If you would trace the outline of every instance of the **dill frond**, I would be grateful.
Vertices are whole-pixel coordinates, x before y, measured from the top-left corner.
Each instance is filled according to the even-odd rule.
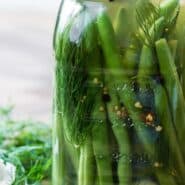
[[[159,17],[159,8],[158,6],[153,4],[149,1],[145,0],[141,0],[137,3],[136,8],[136,20],[138,25],[139,31],[139,35],[141,40],[144,44],[151,45],[155,42],[154,40],[155,36],[153,38],[151,35],[150,30],[152,26]],[[155,29],[154,27],[154,31],[155,32]],[[154,35],[156,34],[154,33]]]
[[[78,42],[71,42],[70,37],[71,26],[73,26],[73,22],[64,30],[62,38],[62,54],[60,59],[57,64],[56,71],[56,75],[57,81],[61,84],[56,84],[56,86],[60,87],[60,92],[55,96],[58,96],[57,101],[59,109],[57,110],[63,113],[63,124],[65,131],[65,136],[68,141],[73,144],[78,145],[82,144],[85,139],[91,128],[91,122],[90,118],[92,110],[94,106],[94,99],[98,90],[96,86],[89,85],[90,78],[93,76],[90,74],[93,63],[93,54],[96,47],[96,41],[93,34],[94,31],[93,26],[94,22],[90,23],[84,31]],[[91,39],[87,41],[88,37]]]

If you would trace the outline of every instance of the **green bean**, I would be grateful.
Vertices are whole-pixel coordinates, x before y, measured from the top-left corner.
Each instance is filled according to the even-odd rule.
[[[130,35],[129,35],[132,29],[131,23],[128,17],[129,17],[128,12],[129,11],[128,7],[121,7],[119,11],[118,12],[115,24],[115,29],[116,39],[118,43],[121,48],[125,48],[128,44],[129,43]]]
[[[81,150],[80,160],[81,162],[79,166],[79,180],[78,184],[81,185],[85,185],[89,184],[90,185],[94,185],[95,181],[95,174],[97,173],[98,176],[101,176],[103,174],[99,174],[99,171],[96,172],[99,163],[96,164],[95,157],[97,161],[96,153],[97,151],[96,149],[101,142],[99,143],[93,142],[95,134],[92,134],[92,130],[94,129],[94,121],[90,120],[92,119],[96,120],[96,112],[100,113],[98,112],[99,108],[96,107],[96,96],[99,96],[101,92],[100,84],[101,74],[99,61],[101,60],[100,57],[100,53],[99,48],[94,48],[94,49],[87,59],[88,62],[87,67],[88,71],[89,69],[89,76],[88,83],[86,84],[88,89],[86,97],[83,101],[86,102],[86,101],[89,103],[87,99],[92,98],[92,96],[94,100],[90,115],[85,115],[84,119],[88,122],[90,123],[88,124],[93,126],[89,128],[83,144],[80,146]],[[89,95],[88,91],[92,92]],[[107,134],[105,129],[104,135],[105,134]],[[95,51],[96,55],[94,57],[94,53]],[[92,94],[93,91],[96,94]],[[96,131],[101,133],[101,129],[100,131]],[[101,102],[101,99],[98,100]],[[106,142],[107,141],[102,141],[102,142]],[[101,170],[103,170],[102,167]]]
[[[85,179],[84,174],[84,169],[85,171],[84,164],[84,147],[81,147],[80,150],[79,166],[78,173],[78,185],[85,185],[84,182],[84,177]]]
[[[87,136],[86,140],[82,146],[80,147],[81,149],[80,157],[80,161],[78,175],[78,184],[81,185],[85,185],[89,184],[90,185],[94,185],[95,179],[95,166],[96,168],[95,162],[94,153],[93,153],[92,140],[91,136]]]
[[[148,152],[153,155],[153,149],[151,145],[149,143],[147,139],[147,136],[144,134],[147,126],[146,125],[141,119],[141,112],[135,107],[135,103],[137,102],[136,96],[132,89],[130,85],[124,85],[124,86],[123,90],[119,91],[118,93],[126,108],[135,125],[135,127],[136,131],[144,146]],[[122,70],[120,70],[120,67],[122,63],[120,57],[114,57],[114,61],[111,57],[111,55],[116,56],[118,56],[118,50],[117,50],[111,46],[115,45],[115,36],[113,31],[109,32],[109,34],[105,33],[105,34],[100,34],[100,38],[101,44],[105,58],[107,68],[110,72],[111,76],[114,80],[115,81],[113,74],[115,70],[117,75],[118,73],[116,72],[121,72],[121,79],[123,83],[128,82],[128,76],[124,74]],[[113,30],[113,28],[110,28],[111,24],[109,20],[105,14],[100,18],[98,19],[102,20],[98,22],[98,29],[100,33],[103,33],[104,30]],[[109,43],[110,44],[105,44],[108,39]],[[143,132],[141,132],[141,128]],[[110,71],[112,68],[113,70]]]
[[[112,95],[111,99],[111,103],[107,103],[107,108],[108,114],[110,121],[112,124],[112,128],[118,144],[120,154],[123,155],[119,160],[118,163],[118,174],[119,184],[122,185],[130,184],[131,178],[131,170],[130,163],[123,158],[125,154],[127,158],[130,154],[130,151],[128,135],[127,132],[123,126],[123,124],[119,118],[116,114],[112,112],[113,104],[117,102],[115,98],[116,96],[114,92],[110,94]],[[102,18],[101,16],[101,22],[98,22],[98,29],[101,34],[100,33],[100,38],[103,51],[105,58],[105,64],[106,71],[117,72],[118,72],[116,68],[118,67],[120,59],[120,57],[110,58],[110,55],[117,56],[118,56],[116,49],[111,46],[115,44],[114,36],[114,32],[111,24],[105,14]],[[110,85],[109,72],[108,74],[104,74],[105,83],[108,89],[111,88]],[[107,31],[109,27],[109,34],[103,34],[103,33],[102,29]],[[107,45],[105,45],[107,39],[110,43]],[[101,26],[103,25],[107,27],[108,28],[103,27]],[[112,63],[114,63],[114,66],[112,66]],[[113,68],[114,71],[110,70]],[[109,53],[106,52],[109,51]],[[108,47],[103,47],[106,46]]]
[[[168,141],[170,150],[168,155],[172,155],[172,159],[173,159],[177,160],[175,162],[176,170],[180,173],[183,180],[185,180],[184,176],[185,166],[184,160],[181,151],[181,149],[178,142],[175,130],[173,124],[172,120],[172,116],[169,108],[167,95],[164,88],[160,84],[156,84],[155,88],[154,86],[155,104],[156,110],[158,115],[160,119],[160,124],[158,127],[160,128],[159,132],[164,135],[166,141]],[[164,153],[160,154],[165,157],[168,160],[172,160],[170,159],[168,159],[167,155],[164,155]],[[166,146],[161,146],[164,147]]]
[[[146,91],[146,85],[151,85],[149,86],[153,87],[153,82],[152,77],[153,77],[158,74],[158,68],[156,62],[155,62],[153,54],[154,54],[153,49],[146,45],[143,45],[142,52],[141,50],[141,55],[139,65],[137,79],[138,84],[140,88],[140,93],[143,93],[141,92]],[[156,152],[154,148],[153,151],[151,147],[150,152],[151,156],[156,157],[155,154],[157,151]],[[156,145],[156,143],[152,144],[150,145]],[[146,135],[148,131],[146,129]],[[152,129],[154,128],[149,128]],[[151,124],[153,124],[152,122]]]
[[[140,85],[142,85],[144,79],[149,78],[153,75],[156,75],[157,73],[157,66],[154,61],[152,50],[152,49],[145,45],[144,45],[142,49],[140,60],[138,71],[138,73],[137,77]]]
[[[184,56],[185,52],[185,31],[183,27],[182,33],[179,33],[178,44],[177,50],[176,65],[177,69],[181,84],[183,92],[184,98],[185,96],[185,66],[184,62],[185,54]],[[180,25],[184,23],[180,22],[179,25],[180,23]]]
[[[71,159],[70,159],[72,162],[74,169],[77,173],[78,170],[79,164],[80,148],[77,147],[76,149],[73,144],[69,143],[66,139],[65,141],[65,147],[66,151]]]
[[[85,49],[89,52],[93,52],[91,53],[95,52],[93,51],[97,49],[97,30],[94,20],[92,20],[88,25],[86,29],[83,32],[83,36],[85,40],[84,45]],[[93,63],[90,64],[93,65]],[[95,63],[96,65],[96,62]]]
[[[93,120],[94,112],[98,111],[96,106],[95,108],[95,99],[96,95],[99,96],[101,91],[100,84],[101,73],[100,66],[100,53],[99,48],[89,48],[92,52],[87,59],[88,62],[86,66],[88,71],[88,80],[86,85],[88,89],[86,95],[84,100],[83,98],[83,103],[87,102],[88,103],[89,103],[88,99],[94,98],[94,102],[92,102],[92,107],[90,111],[92,113],[85,115],[84,120],[90,123],[88,124],[93,126],[89,128],[88,129],[87,127],[88,131],[86,134],[84,142],[80,145],[80,151],[81,149],[80,158],[79,168],[78,183],[80,185],[84,185],[88,184],[90,185],[94,185],[95,181],[96,168],[96,164],[94,152],[94,148],[96,148],[98,143],[93,143],[92,131],[94,123],[89,117],[92,117]],[[91,39],[93,35],[87,33],[86,34],[86,35],[90,36]],[[93,28],[92,26],[93,31],[95,30],[94,26]],[[89,37],[85,38],[89,40]],[[86,39],[84,43],[87,43]],[[98,171],[96,175],[99,175]],[[93,54],[96,53],[96,55]],[[99,132],[98,129],[97,132]],[[94,45],[95,47],[95,42]]]
[[[185,64],[183,64],[181,73],[182,75],[182,83],[181,81],[182,86],[183,94],[185,98]]]
[[[130,76],[130,78],[136,75],[137,71],[138,61],[137,63],[138,55],[138,51],[136,47],[132,44],[127,48],[127,49],[124,56],[122,64],[122,68],[124,68],[124,71],[125,75],[129,78]]]
[[[86,145],[84,149],[84,174],[85,172],[84,178],[85,176],[84,181],[84,185],[94,185],[95,181],[96,168],[95,168],[96,166],[95,159],[93,151],[92,142],[92,138],[91,136],[87,138],[85,144]]]
[[[176,40],[169,40],[168,43],[170,49],[172,54],[172,56],[174,60],[175,61],[177,50],[178,41]],[[177,63],[176,64],[176,68],[178,68],[179,67]]]
[[[173,126],[172,119],[169,108],[168,107],[168,99],[164,89],[163,88],[160,84],[157,84],[154,88],[155,106],[157,110],[157,114],[160,118],[161,123],[164,130],[165,138],[167,141],[169,137],[170,149],[170,153],[174,153],[175,159],[177,159],[178,166],[180,169],[181,175],[185,169],[184,162],[178,143]],[[151,49],[144,45],[142,51],[141,55],[139,69],[138,74],[139,84],[142,85],[144,78],[142,77],[151,77],[151,75],[157,74],[157,64],[154,63],[154,60],[152,56],[152,52]],[[165,155],[165,159],[168,160],[168,159]],[[160,125],[159,128],[161,128]],[[161,154],[164,155],[164,154],[165,153]]]
[[[148,137],[147,130],[149,128],[141,118],[142,110],[137,110],[139,109],[135,107],[136,102],[138,102],[138,101],[130,85],[125,85],[124,89],[119,93],[120,95],[121,100],[123,100],[125,106],[128,111],[129,114],[132,120],[133,120],[134,128],[135,129],[138,136],[144,147],[144,148],[149,155],[154,156],[155,154],[154,148],[153,147],[147,138]]]
[[[159,171],[158,169],[157,174],[158,181],[160,182],[160,185],[177,185],[177,183],[175,181],[174,177],[170,174],[167,173],[169,172],[165,172],[161,170]]]
[[[104,104],[102,103],[101,105],[101,98],[99,97],[96,102],[96,106],[95,107],[94,112],[92,115],[94,126],[92,130],[92,140],[93,148],[97,166],[97,176],[99,181],[99,185],[113,185],[113,179],[111,163],[111,158],[109,144],[107,122],[105,115],[105,112],[101,112],[100,108],[104,108]]]
[[[164,39],[160,39],[160,40],[156,42],[156,48],[160,69],[160,71],[164,79],[165,83],[165,87],[167,90],[168,95],[174,122],[175,122],[175,127],[177,131],[177,134],[180,145],[183,149],[185,125],[185,112],[184,114],[185,107],[185,103],[181,86],[174,61],[169,48],[166,40]]]
[[[100,185],[106,185],[108,184],[113,185],[113,178],[111,161],[110,148],[109,137],[108,122],[106,116],[105,105],[103,101],[102,100],[102,92],[101,94],[102,86],[101,88],[102,80],[102,74],[101,65],[102,59],[100,51],[100,47],[95,51],[96,55],[96,56],[91,58],[94,62],[92,66],[91,67],[91,71],[90,76],[91,76],[89,85],[93,88],[97,89],[96,94],[94,96],[95,99],[93,103],[94,104],[92,113],[91,114],[90,121],[93,126],[92,129],[92,138],[91,136],[92,143],[93,153],[96,163],[97,176],[96,183]],[[91,170],[92,171],[88,173],[96,173]],[[85,169],[89,170],[90,166]],[[87,184],[88,180],[86,180]],[[91,154],[86,154],[89,155]]]
[[[59,88],[61,85],[61,79],[58,77],[55,80],[56,86],[55,90],[55,94],[54,105],[55,105],[54,110],[54,116],[53,135],[53,161],[52,176],[52,180],[53,184],[59,185],[62,184],[66,177],[66,173],[67,173],[65,164],[66,156],[65,150],[64,140],[64,136],[62,130],[62,120],[61,107],[60,88]],[[59,67],[56,67],[56,76],[58,76],[62,75],[60,73]]]
[[[121,125],[118,125],[119,123],[118,121],[117,125],[113,125],[112,127],[113,127],[114,136],[115,135],[119,145],[120,158],[118,160],[118,167],[117,171],[118,175],[119,185],[130,185],[131,183],[132,172],[131,167],[131,163],[128,159],[130,155],[130,153],[128,135],[125,129],[122,129]],[[125,142],[125,144],[122,143]]]
[[[95,184],[95,185],[99,185],[99,181],[97,176],[96,175]]]
[[[116,62],[120,60],[120,57],[117,46],[116,42],[115,35],[113,28],[108,16],[107,16],[105,12],[102,13],[102,14],[98,16],[97,21],[97,25],[100,39],[101,43],[102,46],[106,46],[108,47],[103,47],[104,52],[104,56],[107,62],[111,69],[113,69],[117,67],[119,64],[120,66],[122,65]]]
[[[130,155],[130,143],[126,127],[123,126],[124,122],[121,119],[117,114],[119,110],[115,111],[117,112],[113,112],[114,104],[112,103],[108,103],[108,108],[109,118],[110,120],[112,125],[112,129],[117,141],[119,148],[120,157],[118,160],[118,165],[117,174],[118,172],[119,185],[127,185],[131,184],[131,174],[132,174],[130,161],[126,159],[128,159]],[[112,94],[111,101],[116,103],[118,101],[113,101],[113,98],[114,94]],[[115,106],[119,107],[120,110],[122,108],[118,106],[120,105],[115,104]]]
[[[135,184],[134,182],[134,185],[156,185],[158,184],[150,180],[142,180],[137,182],[137,180]],[[161,184],[160,183],[160,185],[161,185]]]
[[[115,90],[112,89],[112,83],[114,87],[115,83],[116,85],[116,81],[113,81],[113,77],[108,74],[104,76],[105,81],[105,85],[104,89],[108,89],[107,90],[106,94],[109,93],[111,97],[109,98],[111,98],[110,102],[106,103],[108,115],[108,117],[110,121],[112,130],[117,142],[119,149],[118,147],[119,154],[118,159],[118,166],[117,171],[119,183],[119,185],[130,185],[131,183],[132,172],[131,167],[131,163],[129,159],[131,150],[128,132],[125,123],[125,127],[124,124],[123,117],[126,116],[126,110],[123,110],[123,107],[120,106],[121,104]],[[105,69],[108,69],[105,61]],[[117,78],[120,78],[119,74],[118,76],[117,74]],[[125,115],[120,115],[123,114]]]

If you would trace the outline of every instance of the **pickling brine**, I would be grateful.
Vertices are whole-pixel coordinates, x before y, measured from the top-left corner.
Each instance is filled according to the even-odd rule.
[[[178,0],[110,0],[88,0],[63,0],[60,6],[54,34],[55,72],[53,126],[53,185],[180,185],[185,184],[185,149],[184,145],[185,135],[185,28],[185,18],[183,4]]]

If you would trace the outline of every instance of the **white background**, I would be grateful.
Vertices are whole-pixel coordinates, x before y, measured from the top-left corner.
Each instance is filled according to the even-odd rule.
[[[4,106],[12,104],[16,106],[12,115],[18,119],[30,119],[49,122],[51,119],[52,95],[52,81],[54,61],[52,54],[52,38],[54,27],[56,17],[60,1],[61,0],[0,0],[0,106]]]

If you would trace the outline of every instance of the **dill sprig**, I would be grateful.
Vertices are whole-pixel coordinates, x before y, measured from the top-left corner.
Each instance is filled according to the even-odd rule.
[[[51,178],[50,172],[51,170],[51,152],[52,148],[51,143],[51,137],[50,133],[51,133],[50,127],[45,124],[36,122],[26,121],[18,121],[12,120],[11,116],[12,106],[11,107],[3,108],[0,107],[0,127],[1,125],[0,134],[0,157],[6,164],[7,162],[13,164],[16,168],[16,176],[13,185],[26,185],[24,184],[31,185],[40,185],[43,179],[48,180]]]
[[[159,19],[159,7],[146,0],[139,0],[136,6],[136,19],[139,29],[140,30],[138,34],[139,34],[141,41],[146,44],[152,45],[155,41],[154,38],[156,37],[151,37],[150,28],[151,30],[152,24],[153,26],[158,17]],[[154,31],[155,32],[155,29],[154,27]],[[156,34],[154,33],[154,35]]]
[[[151,2],[147,0],[139,0],[136,5],[136,19],[138,26],[139,30],[138,34],[140,39],[142,43],[149,46],[149,47],[153,47],[155,42],[160,38],[163,37],[167,38],[174,30],[175,29],[180,9],[179,5],[176,6],[172,12],[170,10],[170,12],[163,10],[162,12],[160,4],[155,4],[155,5]]]
[[[63,34],[62,41],[62,53],[61,58],[58,62],[57,67],[58,72],[56,74],[58,79],[62,80],[61,94],[59,96],[61,97],[63,116],[64,120],[63,121],[65,131],[65,135],[68,140],[69,141],[74,144],[79,145],[84,141],[88,132],[91,127],[91,121],[87,119],[89,118],[94,104],[94,98],[97,92],[97,88],[89,84],[90,73],[89,73],[88,69],[90,66],[92,67],[91,59],[93,51],[94,46],[90,47],[88,39],[88,35],[92,38],[92,33],[88,34],[88,27],[91,33],[92,31],[92,23],[89,24],[83,33],[83,36],[76,42],[71,41],[70,38],[71,29],[74,22],[72,22],[65,30]],[[78,19],[78,17],[75,18]]]

